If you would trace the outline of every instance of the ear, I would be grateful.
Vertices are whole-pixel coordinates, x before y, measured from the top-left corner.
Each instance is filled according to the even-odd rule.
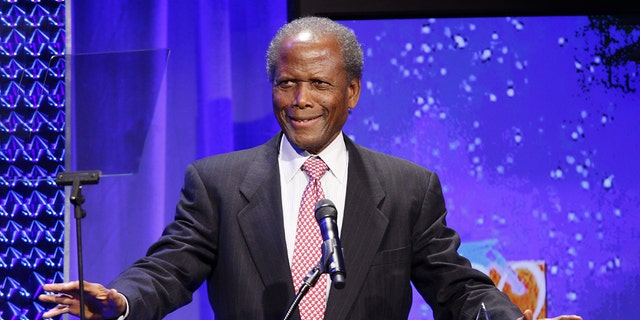
[[[352,109],[355,108],[359,100],[361,89],[361,79],[359,78],[355,78],[351,80],[351,81],[348,88],[348,99],[347,103],[348,109]]]

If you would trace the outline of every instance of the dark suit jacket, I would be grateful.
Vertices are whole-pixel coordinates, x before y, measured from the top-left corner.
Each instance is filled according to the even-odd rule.
[[[209,296],[217,319],[281,319],[295,293],[291,278],[284,235],[278,166],[279,134],[263,145],[251,149],[205,158],[188,166],[180,200],[177,206],[175,221],[167,226],[161,238],[149,250],[148,255],[123,272],[111,285],[129,298],[131,319],[157,319],[190,301],[192,292],[205,280],[208,284]],[[341,236],[347,274],[346,287],[340,290],[331,287],[325,319],[407,319],[412,301],[411,281],[433,309],[437,319],[473,319],[481,302],[485,302],[493,319],[516,319],[522,315],[485,275],[471,268],[468,261],[458,255],[459,235],[445,224],[446,209],[438,177],[432,172],[413,163],[366,149],[345,138],[349,157],[348,182]]]

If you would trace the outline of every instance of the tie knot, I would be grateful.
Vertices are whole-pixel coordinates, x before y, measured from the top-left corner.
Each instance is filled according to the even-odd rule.
[[[302,166],[302,168],[309,177],[316,180],[321,178],[328,170],[328,166],[326,164],[321,158],[317,157],[311,157],[306,160]]]

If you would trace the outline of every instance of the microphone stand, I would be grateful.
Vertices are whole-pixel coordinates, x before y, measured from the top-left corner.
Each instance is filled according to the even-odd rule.
[[[316,284],[322,274],[327,272],[330,258],[333,251],[332,246],[327,242],[329,241],[324,241],[322,245],[322,256],[317,266],[313,267],[308,273],[303,280],[303,282],[299,290],[296,294],[294,298],[291,302],[288,308],[287,312],[283,318],[283,320],[289,320],[293,314],[295,309],[297,309],[300,302],[310,289],[312,287]]]
[[[480,306],[476,317],[475,320],[491,320],[491,319],[484,303],[482,301]]]
[[[70,201],[74,206],[74,216],[76,220],[77,249],[79,289],[80,315],[81,320],[85,320],[84,289],[83,264],[81,225],[81,219],[86,216],[86,211],[82,208],[82,204],[85,202],[85,198],[82,192],[82,184],[97,184],[100,178],[101,172],[96,170],[97,171],[67,172],[60,173],[56,178],[56,184],[60,186],[72,186],[70,197]]]

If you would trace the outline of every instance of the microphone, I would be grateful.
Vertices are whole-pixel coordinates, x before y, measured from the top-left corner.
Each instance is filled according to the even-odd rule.
[[[323,240],[322,251],[322,262],[328,262],[328,268],[325,267],[330,275],[334,288],[341,289],[345,287],[346,272],[341,244],[338,233],[337,218],[337,211],[333,202],[327,199],[322,199],[316,203],[315,210],[315,217],[320,227]]]

